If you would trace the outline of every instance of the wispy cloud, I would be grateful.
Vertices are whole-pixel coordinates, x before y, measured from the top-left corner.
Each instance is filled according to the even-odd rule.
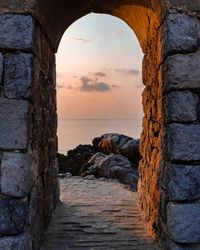
[[[64,81],[65,74],[62,72],[56,72],[56,82],[57,80],[56,85],[57,90],[59,90],[65,88],[65,84]]]
[[[118,68],[113,69],[115,70],[115,72],[122,74],[128,75],[132,75],[137,76],[141,73],[140,72],[139,70],[132,69]]]
[[[74,41],[78,43],[83,44],[91,43],[92,41],[92,40],[81,38],[73,38],[73,42]]]
[[[68,85],[67,89],[70,90],[72,90],[84,92],[97,92],[104,93],[112,90],[112,88],[117,88],[118,86],[114,84],[110,84],[103,81],[99,81],[98,78],[96,78],[94,79],[87,76],[83,76],[79,79],[79,83],[76,83],[74,88],[73,85]]]
[[[113,88],[119,88],[119,85],[113,84],[110,86]]]
[[[71,84],[67,86],[67,89],[70,90],[76,90],[75,86],[74,88]]]
[[[56,88],[59,89],[61,89],[65,87],[64,84],[60,83],[57,83],[57,84]]]
[[[103,82],[99,82],[98,79],[94,80],[91,79],[86,76],[82,76],[80,80],[81,80],[81,84],[80,89],[82,92],[107,92],[111,90],[111,86],[107,83]]]
[[[100,77],[106,77],[107,75],[105,73],[101,72],[97,72],[93,74],[95,75],[93,76]]]

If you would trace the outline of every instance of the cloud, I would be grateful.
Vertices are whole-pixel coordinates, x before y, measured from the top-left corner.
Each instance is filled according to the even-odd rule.
[[[61,89],[65,87],[64,84],[62,84],[58,83],[56,87],[57,89]]]
[[[119,88],[119,85],[116,85],[114,84],[110,86],[113,88]]]
[[[75,90],[76,88],[71,85],[68,85],[67,89],[70,90]]]
[[[73,38],[73,42],[74,41],[81,44],[86,44],[92,42],[92,40],[81,38]]]
[[[97,72],[93,74],[95,75],[93,76],[100,77],[106,77],[107,75],[105,73],[101,72]]]
[[[86,77],[88,76],[84,76],[79,80],[81,80],[81,84],[80,89],[82,92],[107,92],[111,90],[111,86],[107,83],[103,82],[98,82],[98,79],[95,80],[95,81],[90,78]]]
[[[112,90],[112,88],[118,88],[119,86],[114,84],[110,84],[102,81],[99,81],[98,78],[91,78],[87,76],[82,76],[79,80],[79,84],[78,82],[74,85],[76,86],[71,85],[71,84],[66,87],[66,89],[71,90],[79,91],[84,92],[97,92],[104,93]]]
[[[131,69],[117,68],[115,68],[115,72],[122,74],[131,75],[137,76],[141,73],[140,72],[139,70]]]

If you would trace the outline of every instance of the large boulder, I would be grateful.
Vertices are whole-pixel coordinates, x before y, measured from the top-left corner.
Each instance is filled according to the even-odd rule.
[[[63,155],[58,153],[57,156],[59,172],[59,174],[61,173],[65,173],[69,172],[73,175],[80,175],[80,170],[85,163],[97,152],[92,145],[80,145],[75,148],[76,149],[70,150],[68,151],[67,156]]]
[[[116,179],[120,182],[126,184],[128,184],[132,189],[136,191],[137,189],[138,178],[139,178],[137,170],[137,166],[132,164],[127,158],[121,155],[113,155],[115,154],[105,155],[104,153],[100,153],[98,152],[84,165],[82,171],[83,171],[82,176],[84,177],[88,175],[94,175],[94,176],[99,178],[103,177],[111,179]],[[84,168],[85,172],[83,170]]]
[[[94,148],[98,151],[102,152],[106,154],[111,154],[111,153],[115,154],[119,154],[124,156],[128,158],[132,163],[138,166],[139,162],[141,158],[139,150],[139,146],[140,142],[139,139],[137,140],[125,135],[114,133],[108,133],[110,134],[105,134],[100,137],[94,138],[92,143],[93,143]]]

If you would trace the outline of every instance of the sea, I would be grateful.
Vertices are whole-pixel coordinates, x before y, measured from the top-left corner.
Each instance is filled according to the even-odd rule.
[[[140,138],[140,135],[142,131],[142,119],[63,119],[58,121],[58,151],[63,154],[66,154],[69,150],[73,149],[80,144],[92,144],[93,138],[98,137],[106,133],[115,133],[124,134],[136,139]]]

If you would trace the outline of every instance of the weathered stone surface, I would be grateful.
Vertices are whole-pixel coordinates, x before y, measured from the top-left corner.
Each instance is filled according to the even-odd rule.
[[[1,15],[0,16],[0,27],[1,25],[0,34],[0,48],[17,49],[25,50],[27,49],[31,49],[33,45],[33,38],[34,22],[32,17],[18,14],[3,14]]]
[[[130,190],[120,183],[111,181],[107,182],[96,180],[88,180],[81,178],[73,177],[60,180],[61,186],[61,204],[57,207],[50,225],[46,233],[46,240],[42,246],[41,250],[51,250],[55,249],[62,250],[69,248],[76,250],[82,249],[89,250],[95,249],[98,250],[112,250],[116,249],[127,250],[161,250],[156,243],[150,236],[144,225],[144,221],[142,217],[138,206],[137,193]]]
[[[169,250],[199,250],[200,248],[200,244],[180,244],[179,242],[179,244],[172,241],[169,243]]]
[[[200,243],[200,233],[199,235],[200,229],[200,203],[188,204],[177,204],[169,203],[168,210],[168,223],[170,235],[171,239],[178,243]]]
[[[56,163],[53,169],[53,184],[52,182],[53,188],[53,208],[54,210],[59,203],[60,199],[60,183],[58,177],[58,168],[57,163]],[[69,174],[71,175],[70,172]]]
[[[28,103],[27,101],[17,100],[13,100],[2,98],[0,98],[0,115],[1,119],[0,126],[0,148],[3,149],[24,149],[27,147],[28,135]]]
[[[168,142],[168,152],[170,160],[175,161],[196,161],[200,160],[200,126],[199,124],[190,124],[186,125],[180,124],[170,124],[167,132]]]
[[[23,229],[25,225],[27,217],[27,210],[24,205],[20,202],[16,200],[7,199],[2,197],[0,197],[0,235],[10,235],[19,234]]]
[[[0,5],[0,10],[3,9],[4,11],[4,9],[8,10],[7,9],[11,11],[21,10],[21,11],[25,10],[29,10],[29,11],[33,8],[35,4],[35,0],[8,0],[10,1],[6,0],[1,0]],[[19,12],[17,13],[22,13],[20,12]]]
[[[23,197],[27,196],[30,191],[31,187],[31,159],[29,154],[15,153],[11,153],[7,152],[9,153],[3,153],[3,157],[1,165],[1,192],[4,194],[16,197]]]
[[[2,81],[3,70],[3,66],[4,58],[1,52],[0,55],[0,85]]]
[[[198,35],[198,43],[200,46],[200,20],[198,19],[197,20]],[[200,5],[200,4],[199,3],[199,5]]]
[[[165,45],[167,50],[165,54],[193,51],[197,50],[197,42],[196,27],[193,21],[198,18],[179,14],[171,14],[166,18],[165,13],[170,14],[164,7],[170,0],[162,1],[148,1],[142,0],[132,6],[132,1],[70,1],[61,0],[58,4],[54,1],[50,0],[45,0],[41,1],[36,1],[39,7],[35,9],[35,13],[39,21],[43,28],[43,32],[48,35],[54,47],[56,47],[61,36],[66,27],[74,20],[89,11],[95,10],[117,15],[118,17],[122,17],[136,32],[141,44],[145,50],[146,64],[144,68],[146,72],[145,81],[147,88],[147,98],[144,98],[145,115],[141,149],[143,157],[143,162],[141,165],[141,190],[140,195],[141,206],[146,213],[146,217],[154,227],[153,230],[161,230],[160,226],[159,201],[162,199],[164,210],[166,200],[160,196],[160,187],[158,184],[158,180],[163,173],[161,165],[163,153],[162,150],[163,141],[162,140],[164,114],[162,105],[163,95],[162,91],[163,83],[162,78],[158,79],[157,70],[160,64],[163,60],[160,50],[163,44],[158,34],[158,30],[162,30],[160,20],[167,20]],[[56,126],[52,127],[50,123],[50,115],[55,107],[55,93],[50,89],[48,84],[52,81],[53,54],[51,48],[45,38],[42,43],[38,37],[34,43],[41,45],[41,49],[35,50],[35,56],[39,59],[40,63],[39,67],[43,69],[44,80],[39,79],[38,84],[35,88],[34,97],[34,111],[33,120],[38,117],[37,124],[33,121],[33,128],[34,134],[32,147],[36,161],[36,166],[34,173],[37,180],[34,187],[37,191],[35,198],[35,205],[29,208],[34,215],[31,224],[34,230],[36,236],[41,235],[37,230],[48,223],[52,209],[52,200],[53,186],[56,184],[52,169],[53,163],[55,159],[56,137],[53,132]],[[0,45],[3,49],[4,53],[13,49],[22,50],[28,50],[32,48],[32,35],[25,35],[26,25],[28,23],[20,20],[24,18],[32,18],[20,15],[8,15],[4,18],[5,23],[0,22],[1,27],[0,36]],[[172,60],[172,64],[175,82],[168,79],[167,86],[168,90],[176,89],[181,90],[193,89],[200,90],[199,83],[199,59],[193,59],[185,61],[181,58],[177,65]],[[31,13],[34,4],[32,0],[0,0],[1,13],[12,12],[26,13]],[[173,119],[180,119],[185,122],[194,121],[194,115],[182,102],[183,107],[179,105],[173,110]],[[193,10],[198,10],[199,3],[198,0],[172,0],[177,10],[170,9],[175,12],[181,11],[178,7],[185,5],[185,10],[188,6],[192,6]],[[26,94],[20,92],[26,91],[20,86],[21,90],[12,90],[12,95],[6,91],[8,96],[12,98],[27,98]],[[189,141],[185,140],[183,150],[185,153],[189,148],[193,148],[192,137]],[[15,118],[13,114],[12,117],[6,125],[6,129],[13,125],[11,121]],[[8,143],[14,132],[10,137],[10,132],[7,132],[7,136],[4,136],[3,142],[8,137]],[[23,26],[19,33],[17,31],[19,27],[17,23]],[[4,112],[4,117],[9,117],[9,113]],[[77,197],[72,196],[74,201],[78,201]],[[177,148],[180,141],[174,143]],[[0,128],[0,139],[3,136]],[[31,37],[28,42],[26,42],[27,37]],[[8,146],[9,151],[14,146]],[[164,224],[164,230],[169,226]],[[18,17],[13,21],[9,21],[15,17]],[[187,115],[182,113],[183,108]],[[195,13],[187,13],[190,15],[195,15]],[[194,149],[189,149],[192,154]],[[125,2],[129,5],[123,6]],[[30,24],[29,32],[32,29]],[[4,109],[0,108],[1,113]],[[0,20],[4,19],[2,15]],[[68,15],[69,19],[65,19]],[[3,46],[7,46],[4,50]],[[16,246],[10,248],[17,248]]]
[[[169,57],[166,61],[164,65],[164,89],[165,91],[176,90],[195,89],[199,90],[200,88],[200,54],[198,51],[197,53],[185,55],[176,55]]]
[[[30,233],[24,233],[17,236],[7,236],[0,238],[0,249],[5,250],[32,250],[32,246]]]
[[[167,54],[172,54],[182,52],[192,52],[197,50],[198,42],[198,36],[197,27],[194,19],[186,15],[180,14],[169,14],[167,18],[166,19],[164,26],[164,53]]]
[[[165,106],[167,110],[167,120],[170,122],[183,122],[196,121],[198,118],[198,108],[199,102],[198,95],[191,93],[193,92],[187,91],[174,91],[169,94],[167,99],[166,102]]]
[[[102,153],[108,154],[112,154],[110,153],[116,154],[120,154],[126,157],[133,163],[137,165],[138,165],[139,161],[141,158],[139,150],[139,146],[140,142],[139,139],[137,140],[130,137],[122,134],[113,133],[109,133],[93,139],[93,145],[97,151],[104,152]]]
[[[196,11],[196,12],[200,11],[200,4],[199,0],[169,0],[170,3],[174,6],[178,8],[183,10],[187,10]]]
[[[33,74],[33,55],[29,54],[21,53],[19,54],[10,54],[6,56],[5,61],[4,87],[5,95],[9,98],[29,98],[31,95],[31,89]]]
[[[187,165],[181,165],[171,164],[166,171],[165,182],[165,187],[167,191],[168,196],[170,201],[179,200],[189,200],[200,199],[200,166],[195,165],[191,166]]]
[[[87,162],[83,168],[86,167],[87,170],[82,174],[82,176],[93,175],[99,178],[103,177],[112,179],[116,179],[120,182],[128,185],[135,191],[137,190],[137,186],[139,175],[138,177],[137,167],[130,162],[127,158],[121,155],[113,155],[115,154],[105,155],[104,153],[100,153],[98,152]]]
[[[58,164],[59,173],[64,173],[69,172],[73,175],[79,175],[81,172],[80,171],[83,165],[97,152],[93,146],[89,145],[78,145],[75,149],[71,150],[69,150],[66,156],[61,154],[57,154],[57,158]]]

